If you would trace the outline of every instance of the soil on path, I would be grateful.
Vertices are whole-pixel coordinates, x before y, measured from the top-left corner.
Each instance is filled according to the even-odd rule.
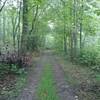
[[[42,70],[45,65],[49,63],[49,64],[53,66],[53,72],[55,84],[53,85],[55,85],[57,89],[57,93],[60,98],[58,99],[61,100],[76,100],[75,97],[75,95],[73,89],[71,89],[71,88],[68,84],[65,79],[64,73],[61,67],[62,67],[59,62],[58,62],[56,58],[51,52],[47,51],[43,53],[42,54],[38,60],[37,60],[36,64],[33,69],[30,69],[30,72],[27,85],[22,91],[18,98],[15,100],[37,100],[36,97],[36,90],[39,83],[40,77],[41,79]]]
[[[39,81],[41,77],[42,72],[44,64],[45,64],[45,55],[40,55],[40,57],[36,58],[34,62],[35,64],[34,63],[32,68],[30,68],[28,78],[26,87],[22,90],[20,94],[16,99],[17,100],[37,100],[36,97],[36,91]]]
[[[60,98],[58,99],[61,100],[78,100],[78,97],[76,96],[74,91],[67,82],[66,78],[65,77],[64,72],[62,68],[62,66],[58,60],[57,61],[57,56],[52,54],[51,52],[48,52],[48,56],[49,55],[47,59],[49,59],[50,64],[53,66],[53,72],[55,81],[55,85],[57,89],[57,92]]]

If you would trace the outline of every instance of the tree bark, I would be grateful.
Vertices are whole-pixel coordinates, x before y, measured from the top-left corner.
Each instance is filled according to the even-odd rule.
[[[82,1],[80,4],[81,4],[80,11],[80,53],[82,49],[82,37],[83,25],[83,0]]]
[[[73,20],[74,24],[73,29],[73,36],[74,48],[73,47],[74,51],[73,49],[74,53],[73,52],[74,56],[73,54],[74,58],[74,60],[77,56],[77,32],[78,34],[77,29],[77,7],[76,9],[77,5],[77,1],[75,0],[74,0],[74,4],[73,13]]]
[[[27,52],[27,45],[29,32],[28,25],[28,0],[23,0],[23,25],[22,30],[21,43],[21,53],[24,54]]]

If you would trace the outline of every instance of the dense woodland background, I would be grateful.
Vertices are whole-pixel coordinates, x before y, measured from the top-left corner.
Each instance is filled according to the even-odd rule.
[[[23,68],[31,65],[32,61],[33,51],[35,55],[40,53],[42,51],[48,50],[52,50],[57,54],[63,55],[66,59],[83,67],[84,66],[88,68],[93,71],[96,78],[96,82],[97,90],[98,91],[100,92],[100,86],[97,85],[99,80],[100,83],[100,0],[0,0],[0,80],[4,80],[6,76],[13,73],[14,74],[19,74],[24,73],[24,72]],[[100,98],[100,93],[98,94]]]
[[[39,49],[42,47],[47,46],[47,48],[51,47],[55,49],[56,50],[64,52],[69,55],[70,55],[71,59],[72,60],[78,56],[85,49],[84,53],[87,52],[95,52],[95,53],[99,51],[99,41],[100,23],[99,25],[100,13],[99,0],[64,0],[53,0],[55,1],[49,0],[43,0],[45,1],[40,0],[36,0],[32,1],[32,0],[28,1],[26,0],[22,1],[18,0],[12,1],[14,0],[1,0],[0,3],[1,3],[0,16],[0,35],[1,52],[6,51],[6,47],[11,50],[7,50],[10,52],[16,51],[19,52],[23,52],[32,51],[35,49]],[[51,40],[49,39],[52,38]]]

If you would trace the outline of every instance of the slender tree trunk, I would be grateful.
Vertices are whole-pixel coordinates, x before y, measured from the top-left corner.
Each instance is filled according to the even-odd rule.
[[[80,4],[81,4],[80,11],[80,53],[82,49],[82,37],[83,25],[83,0],[82,1]]]
[[[74,57],[74,43],[73,39],[74,41],[73,36],[73,5],[72,0],[70,2],[70,10],[69,8],[70,16],[69,18],[70,22],[70,26],[69,24],[70,28],[70,31],[69,29],[70,37],[69,35],[70,39],[70,60],[73,61]]]
[[[6,23],[5,12],[3,14],[3,42],[5,45],[5,37],[6,31],[5,26],[6,28]]]
[[[74,58],[74,55],[73,52],[74,54],[73,49],[74,51],[73,46],[73,33],[71,29],[70,30],[70,57],[72,62]]]
[[[80,23],[80,53],[82,49],[82,23]]]
[[[13,26],[12,34],[13,42],[14,52],[16,48],[16,40],[17,28],[16,24],[17,22],[17,15],[15,19],[15,17],[12,17],[12,28]]]
[[[64,14],[64,52],[67,53],[67,40],[66,42],[67,38],[66,33],[66,29],[65,16],[65,12]]]
[[[73,49],[74,53],[74,60],[76,58],[77,54],[77,10],[76,6],[77,8],[77,4],[76,0],[74,0],[74,8],[73,12],[74,10],[73,15],[73,20],[74,24],[73,29],[73,36],[74,48],[73,47],[74,51]]]
[[[18,58],[20,54],[20,35],[21,31],[20,27],[21,17],[21,7],[22,3],[20,2],[19,6],[20,4],[20,6],[18,14],[18,32],[17,37],[18,49]]]
[[[64,51],[67,55],[67,37],[65,29],[64,30]]]
[[[1,33],[2,35],[2,25],[1,20],[2,22],[1,17],[2,17],[0,12],[0,35],[1,35],[0,39],[0,43],[1,43],[2,37]],[[1,49],[1,45],[0,48],[0,56],[2,54]]]
[[[15,49],[15,25],[14,18],[13,16],[12,21],[13,31],[12,31],[13,43],[14,51]]]
[[[33,14],[32,27],[29,33],[31,34],[35,32],[35,26],[38,14],[38,9],[39,11],[38,4],[36,7],[35,14],[35,16],[33,12]]]
[[[66,6],[65,1],[61,0],[64,8],[64,14],[63,12],[64,20],[64,24],[63,22],[64,26],[64,30],[63,39],[63,43],[64,51],[67,55],[67,41],[66,28],[66,12],[65,8]]]
[[[22,30],[21,43],[21,53],[24,54],[27,52],[27,48],[28,44],[27,46],[28,38],[29,31],[28,26],[28,0],[23,0],[23,26]]]

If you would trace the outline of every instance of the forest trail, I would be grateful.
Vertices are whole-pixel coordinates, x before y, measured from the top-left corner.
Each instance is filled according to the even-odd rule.
[[[50,58],[52,62],[51,63],[53,67],[54,72],[54,76],[56,83],[58,93],[60,97],[60,100],[75,100],[75,96],[74,91],[69,85],[66,80],[64,72],[62,67],[60,63],[56,58],[56,57],[51,56]]]
[[[54,83],[56,90],[56,92],[59,98],[59,100],[75,100],[75,97],[74,92],[68,84],[65,79],[64,73],[62,69],[62,67],[59,62],[58,60],[57,62],[56,56],[51,53],[53,52],[48,51],[44,51],[46,52],[43,52],[37,60],[34,69],[32,69],[30,70],[30,74],[28,80],[28,82],[26,86],[22,91],[18,98],[15,100],[38,100],[36,94],[37,96],[36,92],[38,87],[39,81],[41,79],[41,75],[43,71],[44,66],[46,66],[48,64],[52,66],[52,70],[54,79]]]

